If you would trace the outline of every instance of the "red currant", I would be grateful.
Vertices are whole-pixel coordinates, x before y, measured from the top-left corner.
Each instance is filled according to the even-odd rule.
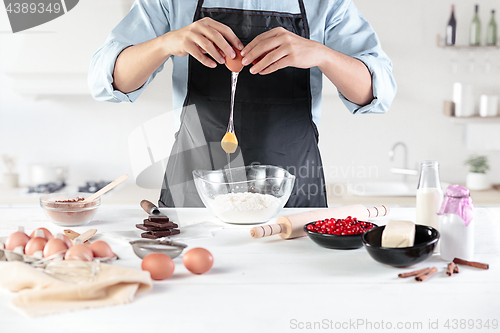
[[[340,235],[350,235],[361,234],[371,229],[375,226],[370,222],[360,221],[355,217],[348,216],[347,218],[343,219],[338,219],[332,218],[323,220],[319,220],[307,226],[307,230],[311,231],[325,234]]]

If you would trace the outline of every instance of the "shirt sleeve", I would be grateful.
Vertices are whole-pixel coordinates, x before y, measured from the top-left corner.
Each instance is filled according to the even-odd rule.
[[[103,46],[94,54],[91,60],[88,77],[88,82],[91,93],[94,99],[101,101],[122,102],[134,102],[139,96],[155,76],[159,72],[163,69],[163,63],[151,76],[142,87],[132,92],[125,94],[113,88],[113,73],[116,59],[121,52],[126,48],[130,46],[142,43],[162,35],[170,30],[168,6],[167,0],[136,0],[130,11],[125,17],[111,32]]]
[[[341,1],[335,1],[327,18],[324,44],[329,47],[337,51],[362,61],[371,73],[374,99],[369,104],[362,106],[356,104],[349,101],[339,92],[340,97],[346,106],[352,114],[363,113],[383,113],[387,112],[394,98],[396,91],[396,84],[392,72],[392,63],[381,47],[378,37],[371,26],[354,5],[351,0],[345,0]]]

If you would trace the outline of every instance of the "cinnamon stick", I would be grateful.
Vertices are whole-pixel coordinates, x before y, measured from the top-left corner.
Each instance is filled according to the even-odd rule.
[[[476,262],[464,260],[465,259],[456,258],[452,261],[456,264],[460,264],[464,265],[478,268],[487,270],[488,268],[489,270],[489,264]]]
[[[433,267],[424,272],[422,273],[421,273],[415,277],[415,280],[421,282],[425,281],[426,280],[431,276],[437,272],[437,268],[435,267]]]
[[[455,264],[456,263],[452,262],[448,264],[446,272],[447,275],[450,276],[454,273]]]
[[[426,271],[430,270],[430,268],[426,268],[422,269],[410,272],[404,273],[399,274],[398,277],[402,278],[406,278],[416,276]]]
[[[456,263],[453,271],[454,274],[459,273],[459,265],[457,264]]]

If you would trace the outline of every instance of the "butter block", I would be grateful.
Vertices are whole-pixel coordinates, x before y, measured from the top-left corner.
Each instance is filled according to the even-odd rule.
[[[382,241],[381,243],[382,247],[396,248],[403,247],[410,247],[414,245],[415,236],[415,232],[416,228],[414,223],[410,221],[398,220],[390,220],[386,225],[382,234]]]

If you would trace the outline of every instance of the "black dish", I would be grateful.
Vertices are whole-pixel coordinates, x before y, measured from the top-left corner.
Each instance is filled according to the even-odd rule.
[[[307,226],[316,222],[311,222],[303,226],[305,232],[307,233],[311,240],[312,240],[317,244],[323,247],[331,249],[353,249],[362,248],[363,244],[361,237],[364,234],[346,235],[340,235],[324,234],[307,230]],[[378,226],[372,223],[376,227]]]
[[[362,235],[362,241],[370,256],[377,261],[384,264],[396,267],[406,267],[414,265],[427,259],[432,255],[440,236],[439,232],[434,228],[422,225],[416,225],[415,242],[414,246],[401,248],[389,248],[381,246],[382,233],[385,227],[386,226],[377,227],[370,230]]]

